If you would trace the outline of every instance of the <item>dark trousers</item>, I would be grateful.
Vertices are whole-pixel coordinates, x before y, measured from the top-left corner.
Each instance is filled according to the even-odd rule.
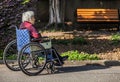
[[[52,47],[53,51],[52,50],[53,56],[53,58],[57,58],[58,57],[61,63],[63,63],[62,58],[54,47]],[[55,61],[60,62],[58,60]]]

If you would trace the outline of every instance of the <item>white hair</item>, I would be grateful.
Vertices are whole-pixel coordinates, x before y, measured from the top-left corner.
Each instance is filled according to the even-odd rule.
[[[34,17],[34,12],[32,11],[27,11],[23,13],[22,16],[22,22],[23,22],[31,20],[32,17]]]

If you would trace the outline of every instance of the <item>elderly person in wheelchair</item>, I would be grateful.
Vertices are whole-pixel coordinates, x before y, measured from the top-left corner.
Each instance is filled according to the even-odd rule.
[[[65,63],[63,62],[69,57],[67,56],[61,57],[58,53],[55,48],[52,47],[51,40],[49,37],[42,37],[40,33],[38,33],[34,26],[35,21],[34,12],[32,11],[27,11],[22,14],[22,22],[19,28],[18,29],[17,26],[12,26],[16,28],[16,39],[8,43],[8,44],[4,50],[3,57],[4,62],[8,68],[14,71],[22,70],[26,75],[30,75],[31,76],[36,75],[40,73],[45,69],[46,69],[48,73],[54,73],[55,69],[55,66],[61,66]]]
[[[22,22],[19,28],[20,29],[25,29],[29,30],[31,38],[35,40],[33,41],[37,41],[42,42],[42,37],[40,33],[37,33],[39,32],[35,29],[34,25],[35,21],[34,12],[32,11],[26,11],[28,12],[24,12],[22,15]],[[56,53],[58,58],[59,58],[60,62],[57,60],[55,61],[57,62],[54,64],[59,66],[65,63],[63,61],[67,59],[69,57],[67,56],[61,57],[57,52],[55,48],[52,47],[53,50],[54,48],[55,52],[53,52],[53,57],[56,58]],[[61,64],[59,63],[61,62]]]

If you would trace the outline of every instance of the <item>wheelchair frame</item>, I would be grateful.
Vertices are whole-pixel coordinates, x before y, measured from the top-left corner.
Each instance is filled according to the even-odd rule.
[[[32,76],[36,75],[40,73],[45,69],[46,69],[48,73],[54,73],[55,71],[55,64],[54,66],[55,60],[58,60],[61,65],[62,65],[62,64],[55,50],[51,48],[53,47],[52,46],[51,39],[47,37],[46,39],[50,41],[43,42],[41,43],[35,42],[31,42],[30,40],[30,36],[29,31],[25,29],[20,30],[16,28],[16,30],[17,40],[14,40],[9,43],[6,47],[3,54],[3,58],[4,62],[8,68],[14,71],[23,70],[21,71],[27,75]],[[26,33],[24,34],[29,35],[26,37],[29,37],[28,40],[29,42],[23,45],[23,42],[22,45],[21,49],[20,47],[18,47],[20,41],[21,40],[17,38],[21,37],[21,33],[20,36],[18,32],[17,34],[17,31],[21,31],[20,32],[24,30],[24,31],[26,30]],[[12,56],[14,54],[16,57],[13,59],[16,60],[11,63],[15,63],[15,62],[18,64],[14,65],[15,64],[11,65],[9,63],[11,62],[6,62],[10,60],[9,57],[7,60],[7,56],[10,56],[8,55]],[[44,56],[45,56],[44,60],[44,64],[42,65],[38,65],[41,63],[37,63],[41,61],[39,56],[40,56],[39,54],[41,54],[43,57],[42,53],[43,54],[44,51]],[[17,48],[13,47],[13,50],[15,50],[16,53],[13,53],[9,54],[12,50],[8,50],[14,45],[18,45],[15,47]],[[31,62],[31,69],[28,69],[29,68],[25,69]],[[55,53],[56,57],[57,58],[53,58],[53,52]],[[29,57],[29,60],[25,61],[23,60],[26,58]],[[37,57],[34,57],[37,55],[32,55],[33,53],[34,51],[34,54],[38,54]],[[32,69],[37,70],[39,71],[35,71],[31,72]],[[40,48],[41,49],[44,50],[40,53],[40,50],[41,52]],[[38,50],[35,51],[35,49],[36,49],[39,48]],[[29,72],[28,70],[29,70],[31,71]],[[22,39],[24,40],[23,37]],[[33,45],[33,50],[32,48]],[[36,66],[34,65],[37,64]],[[18,67],[13,67],[16,66]],[[36,48],[34,47],[38,47]],[[26,52],[27,50],[27,54]],[[29,34],[26,34],[27,33]],[[29,50],[30,49],[32,50]]]

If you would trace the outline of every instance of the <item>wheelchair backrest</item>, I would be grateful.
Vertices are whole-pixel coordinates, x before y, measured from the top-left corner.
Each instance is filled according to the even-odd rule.
[[[26,29],[20,29],[16,28],[16,32],[17,44],[17,50],[20,51],[26,44],[30,43],[30,35],[28,30]]]
[[[17,44],[17,50],[19,51],[27,44],[31,42],[31,40],[29,30],[25,29],[20,29],[16,28],[16,32]],[[52,47],[51,42],[51,40],[48,40],[50,41],[39,43],[46,49],[50,49]],[[32,50],[30,47],[29,50]]]
[[[31,42],[30,34],[28,30],[26,29],[20,29],[16,28],[16,32],[17,44],[17,48],[18,52],[20,52],[22,48],[26,45]],[[41,49],[36,46],[31,46],[27,48],[24,52],[25,53],[31,53],[31,51],[36,51],[37,49],[37,51]],[[46,42],[40,43],[45,49],[50,49],[52,47],[51,42],[51,40]],[[47,56],[49,57],[47,58],[51,58],[52,59],[53,58],[51,54]]]

